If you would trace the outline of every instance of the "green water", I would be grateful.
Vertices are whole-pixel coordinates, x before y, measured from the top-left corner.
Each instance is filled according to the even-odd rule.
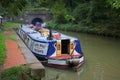
[[[44,67],[46,68],[46,74],[45,78],[42,79],[45,80],[120,80],[120,39],[116,39],[103,37],[92,35],[76,33],[66,32],[62,32],[64,33],[78,38],[81,42],[81,46],[84,53],[85,61],[84,65],[81,67],[80,71],[76,72],[69,70],[62,70],[48,67]]]

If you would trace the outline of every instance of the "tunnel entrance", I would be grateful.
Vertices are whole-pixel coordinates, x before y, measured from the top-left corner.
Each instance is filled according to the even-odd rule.
[[[31,22],[31,24],[36,25],[36,23],[43,23],[43,20],[40,18],[34,18]]]

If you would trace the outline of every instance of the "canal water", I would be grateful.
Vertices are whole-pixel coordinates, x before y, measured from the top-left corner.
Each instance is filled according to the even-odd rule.
[[[120,39],[115,39],[107,37],[102,37],[95,35],[91,35],[78,33],[66,32],[62,32],[62,33],[76,37],[80,40],[82,49],[84,53],[85,61],[84,65],[79,69],[81,70],[77,72],[70,70],[63,70],[54,68],[46,67],[46,76],[41,80],[120,80]]]

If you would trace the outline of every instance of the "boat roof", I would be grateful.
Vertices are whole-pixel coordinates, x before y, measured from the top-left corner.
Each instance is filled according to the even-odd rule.
[[[60,38],[59,39],[53,38],[53,40],[47,40],[47,36],[43,36],[40,32],[36,31],[33,29],[28,26],[30,25],[23,25],[21,28],[24,32],[28,34],[32,39],[42,41],[53,41],[66,39],[70,39],[77,40],[77,38],[63,34],[58,32],[54,30],[52,30],[52,34],[60,33],[58,34],[60,34]],[[45,29],[46,29],[46,28],[42,28]],[[49,29],[47,29],[47,30],[48,30]]]

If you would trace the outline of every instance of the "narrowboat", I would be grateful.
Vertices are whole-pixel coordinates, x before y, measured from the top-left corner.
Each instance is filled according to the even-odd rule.
[[[17,30],[17,33],[19,36],[31,51],[36,57],[43,59],[45,59],[45,61],[48,66],[52,66],[53,67],[65,69],[67,68],[71,69],[69,68],[76,70],[80,68],[80,67],[84,62],[84,58],[82,50],[80,45],[80,41],[77,38],[66,35],[54,30],[48,29],[50,28],[38,27],[36,29],[36,26],[30,25],[24,25],[20,26]]]

